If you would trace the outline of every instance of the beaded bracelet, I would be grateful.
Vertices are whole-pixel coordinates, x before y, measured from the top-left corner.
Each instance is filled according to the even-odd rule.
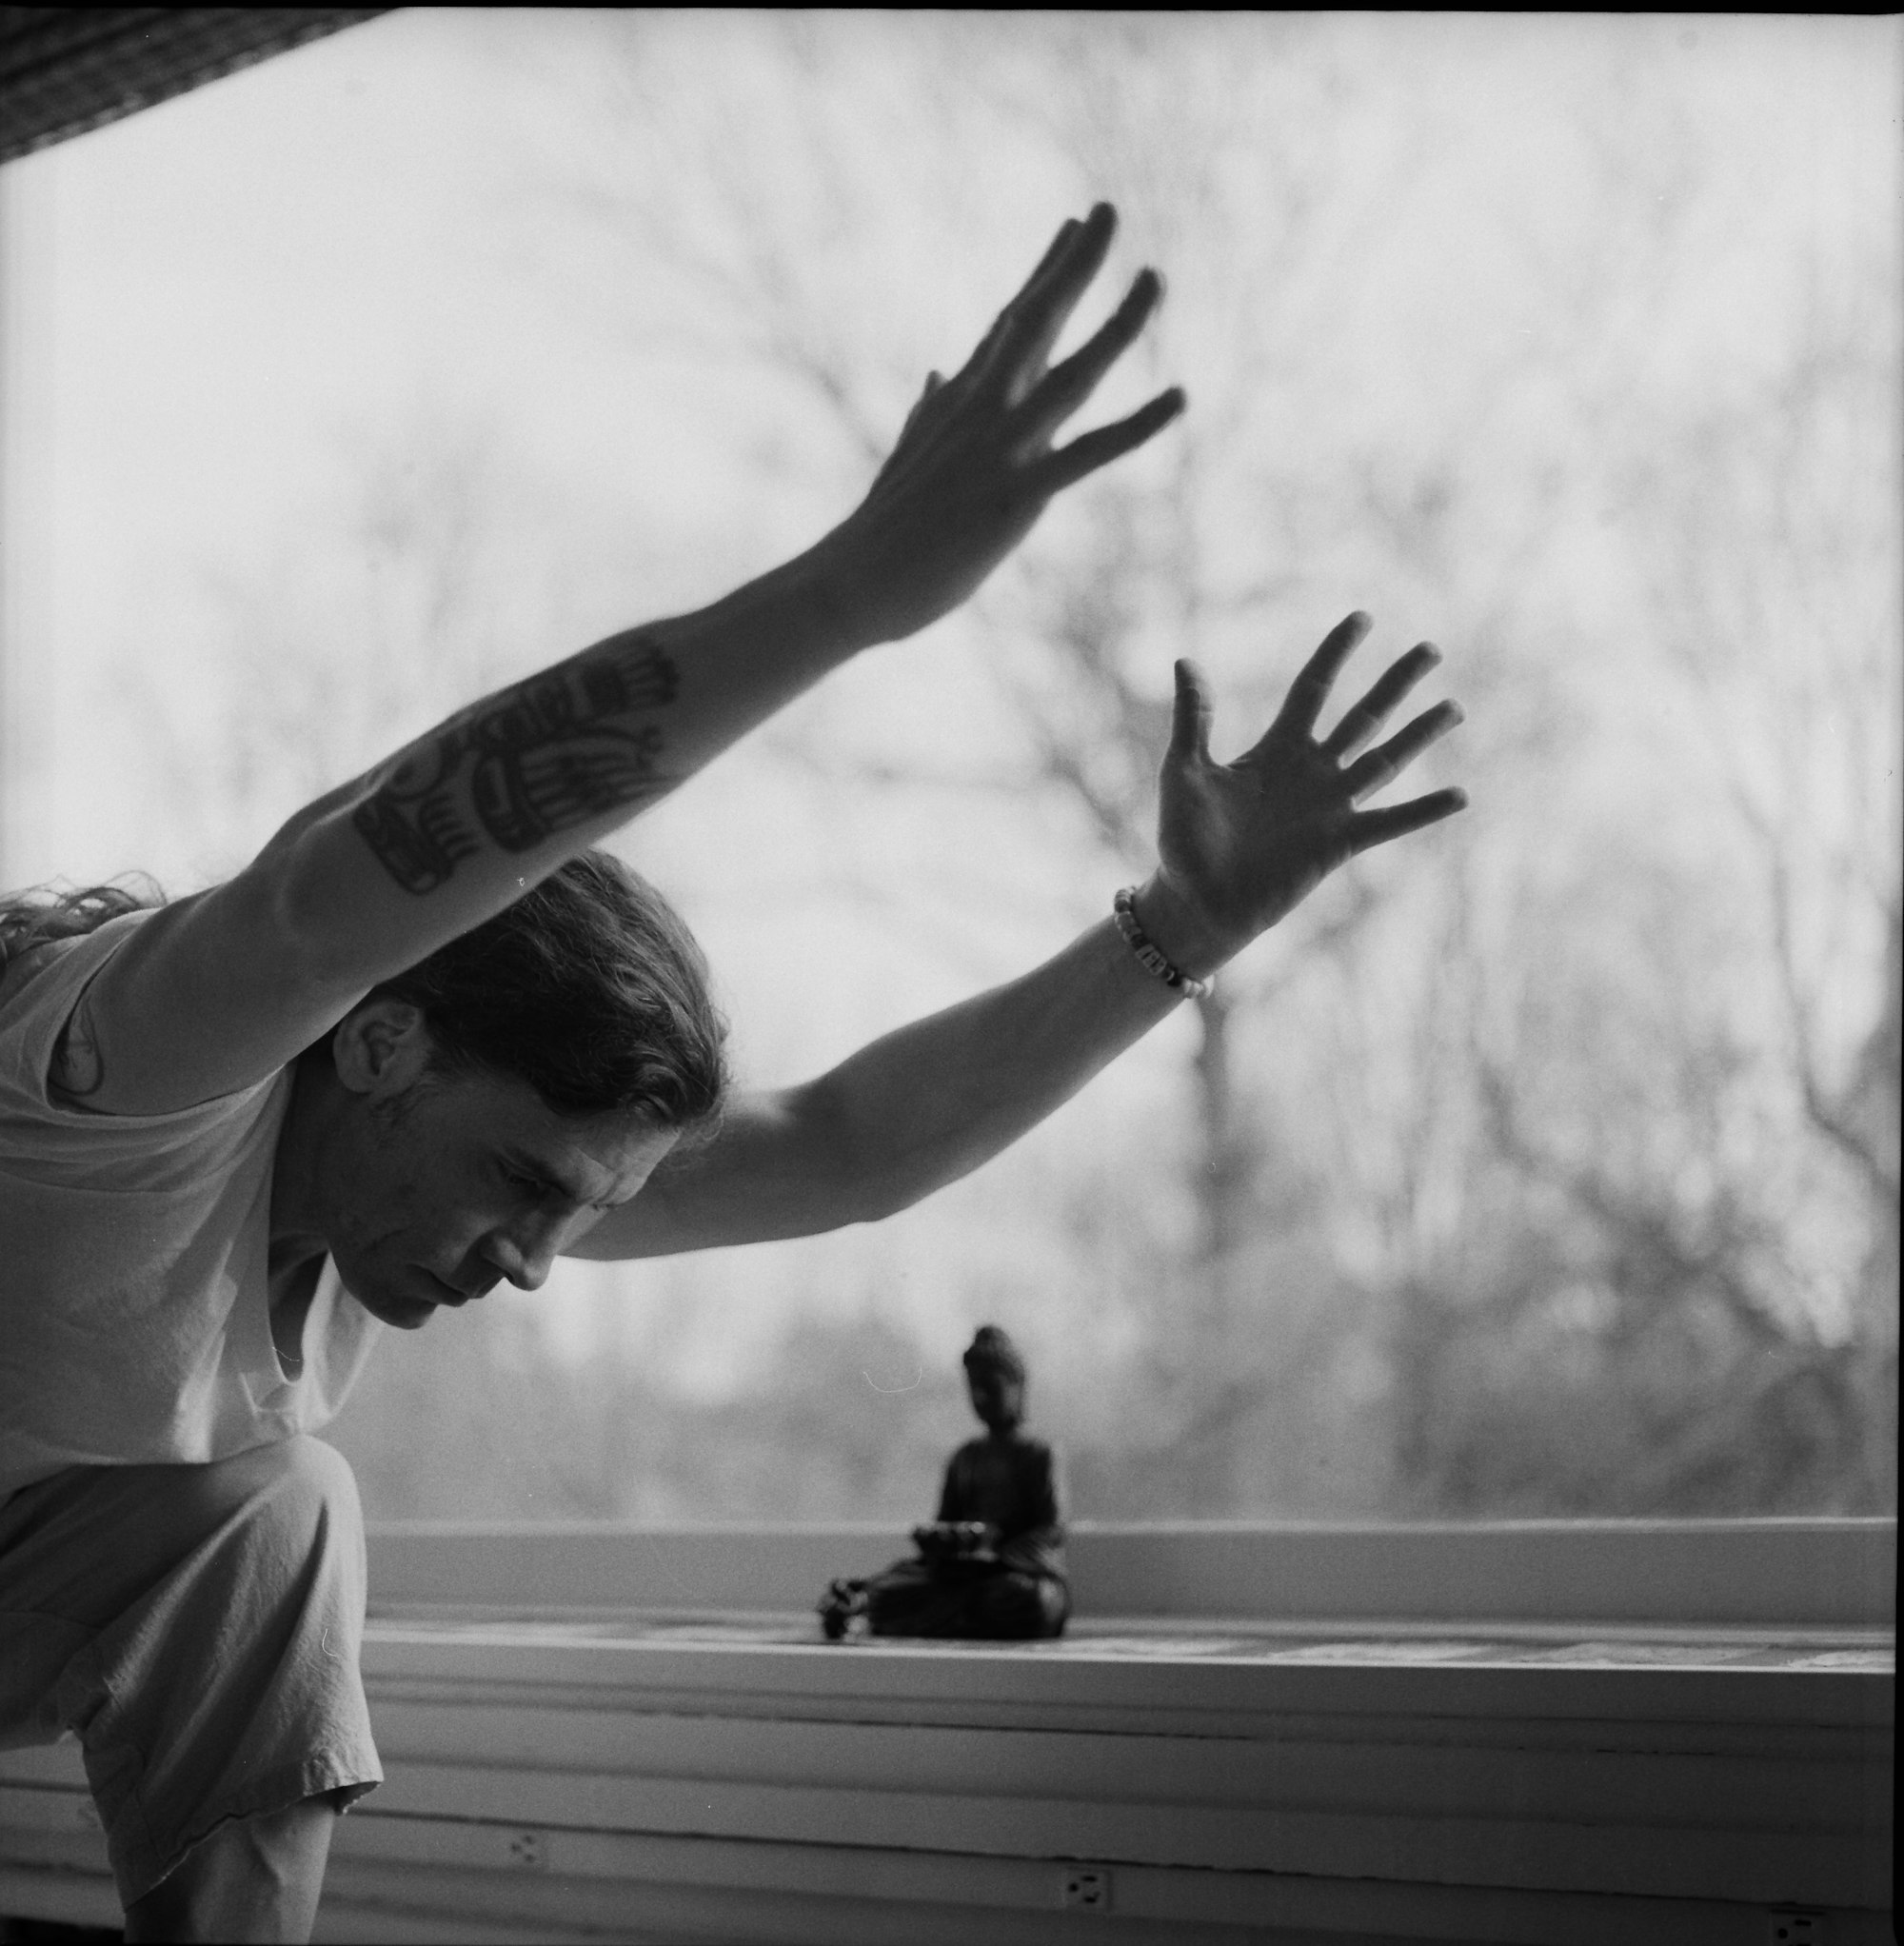
[[[1121,935],[1144,969],[1187,999],[1197,1000],[1210,992],[1214,983],[1212,979],[1194,979],[1181,972],[1143,932],[1136,917],[1134,906],[1135,886],[1118,890],[1114,899],[1114,921]]]

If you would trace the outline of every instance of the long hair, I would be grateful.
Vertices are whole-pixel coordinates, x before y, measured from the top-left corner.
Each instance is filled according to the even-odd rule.
[[[139,874],[128,874],[132,884],[112,883],[65,890],[52,884],[0,896],[0,976],[16,960],[41,945],[88,935],[108,922],[130,912],[162,906],[167,899],[155,882]]]
[[[499,914],[373,990],[418,1006],[430,1031],[439,1069],[486,1069],[524,1080],[558,1114],[636,1113],[662,1126],[688,1129],[712,1122],[725,1090],[725,1023],[710,999],[706,959],[686,926],[656,889],[612,855],[590,849],[566,863]]]
[[[691,1131],[711,1128],[726,1088],[725,1023],[711,999],[705,957],[684,923],[656,889],[612,855],[593,849],[572,859],[499,914],[372,990],[418,1006],[430,1032],[438,1072],[488,1070],[526,1082],[551,1109],[565,1116],[636,1113],[659,1125]],[[0,971],[34,947],[89,934],[110,919],[167,903],[156,884],[143,879],[134,889],[116,883],[63,891],[50,885],[0,898]]]

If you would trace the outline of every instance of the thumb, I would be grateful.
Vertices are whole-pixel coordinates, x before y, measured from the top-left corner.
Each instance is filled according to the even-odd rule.
[[[925,407],[943,384],[942,376],[935,370],[928,373],[922,391],[908,413],[902,428],[901,437],[912,429]]]
[[[1187,658],[1175,663],[1176,690],[1169,757],[1181,764],[1194,761],[1206,764],[1210,762],[1209,736],[1215,713],[1206,679],[1198,665]]]

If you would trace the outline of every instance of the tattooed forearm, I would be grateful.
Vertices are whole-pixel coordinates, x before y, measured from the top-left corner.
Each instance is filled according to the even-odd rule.
[[[659,768],[664,742],[660,725],[629,719],[673,702],[679,686],[678,671],[667,655],[651,642],[617,640],[556,670],[533,677],[461,714],[405,757],[353,814],[354,825],[396,883],[415,894],[428,893],[449,880],[460,863],[485,849],[485,839],[506,852],[523,852],[577,824],[663,793],[673,781]]]

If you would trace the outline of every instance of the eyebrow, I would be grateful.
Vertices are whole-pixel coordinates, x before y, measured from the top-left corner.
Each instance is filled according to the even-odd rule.
[[[580,1206],[589,1206],[593,1201],[569,1182],[565,1181],[560,1171],[542,1158],[509,1144],[501,1151],[504,1162],[522,1174],[535,1178],[565,1200]]]

